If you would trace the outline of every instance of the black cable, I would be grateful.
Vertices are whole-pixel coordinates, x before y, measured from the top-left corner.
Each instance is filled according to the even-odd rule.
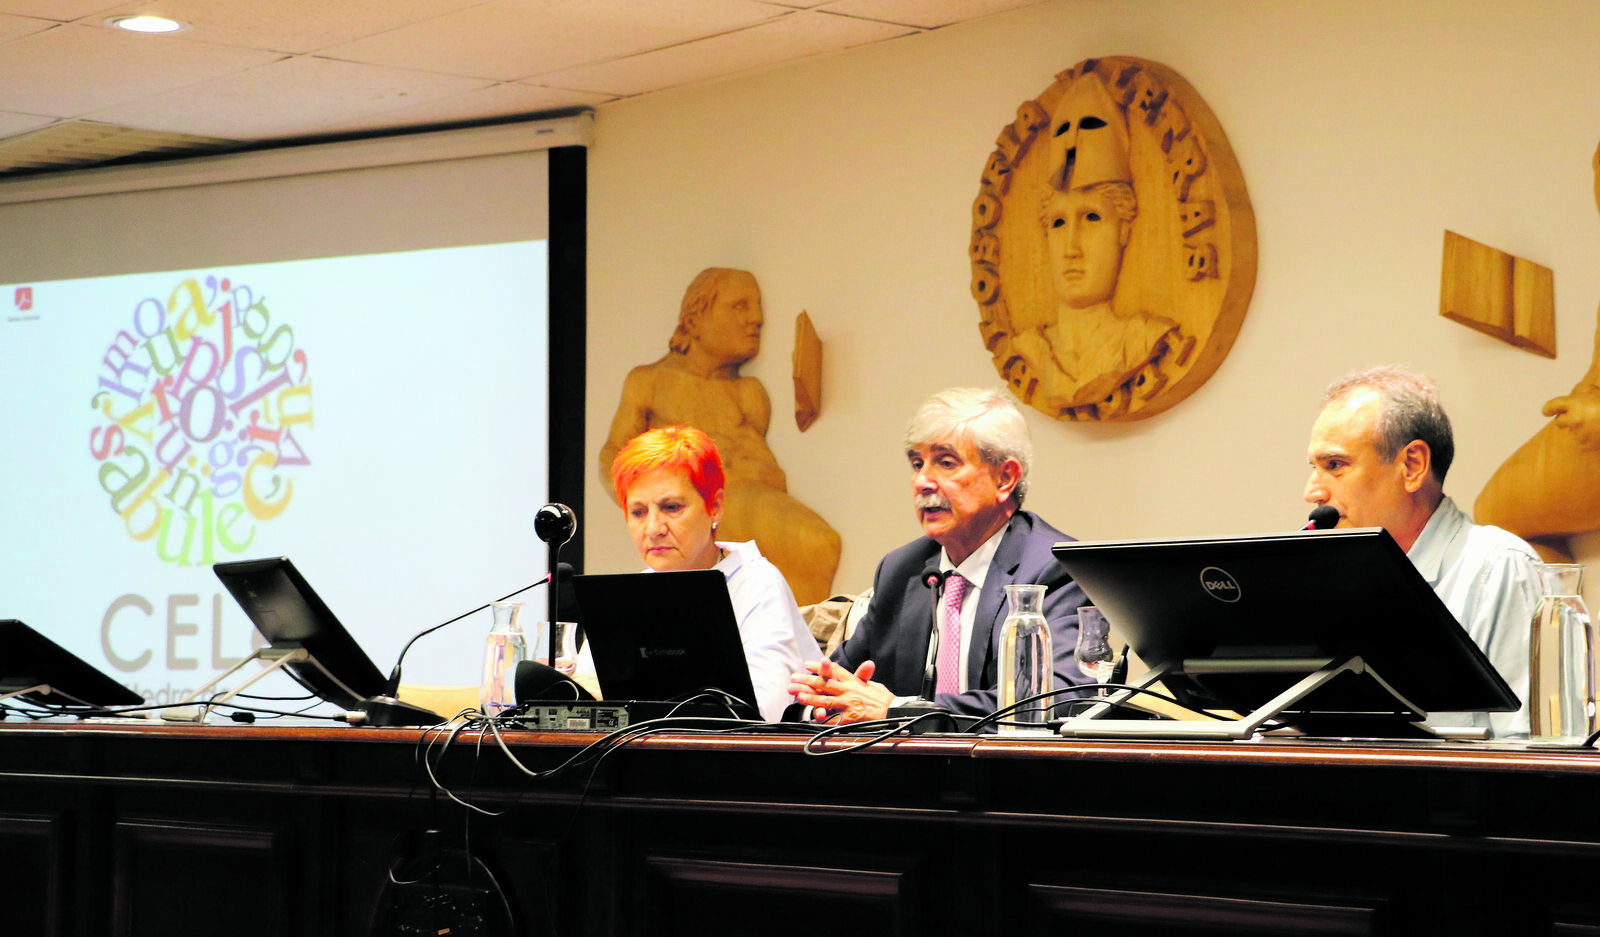
[[[637,738],[664,731],[750,731],[772,725],[745,720],[708,717],[663,717],[626,726],[588,744],[560,764],[545,770],[531,769],[513,754],[502,733],[505,726],[517,724],[505,716],[479,717],[447,725],[432,727],[424,731],[419,747],[423,748],[422,765],[435,789],[464,807],[486,815],[498,815],[504,811],[491,811],[464,800],[440,780],[438,768],[444,756],[461,733],[470,729],[478,730],[480,744],[485,735],[492,737],[496,745],[516,769],[530,779],[549,780],[558,777],[567,771],[593,761],[597,764],[608,754]]]
[[[63,708],[53,709],[45,707],[50,716],[73,716],[83,719],[118,717],[135,717],[139,715],[169,709],[192,707],[207,711],[235,710],[279,717],[295,717],[340,722],[347,721],[343,713],[324,715],[315,715],[308,712],[324,701],[318,699],[310,706],[297,710],[281,710],[263,707],[255,707],[229,702],[219,704],[214,701],[224,693],[218,693],[209,700],[191,703],[173,703],[99,709]],[[170,724],[182,724],[189,720],[175,720]],[[158,724],[154,719],[151,724]]]
[[[722,704],[728,711],[730,718],[741,719],[740,711],[749,709],[749,704],[735,695],[716,687],[706,687],[682,694],[667,701],[678,704],[664,718],[673,718],[675,713],[683,707],[703,699],[709,699]]]
[[[39,712],[35,710],[25,708],[9,702],[0,702],[0,714],[16,714],[23,717],[36,720],[53,718],[61,714],[50,712]],[[29,705],[38,705],[28,701],[22,701]],[[0,715],[1,719],[5,715]]]
[[[851,753],[876,745],[903,733],[909,734],[910,728],[921,722],[950,718],[953,714],[940,710],[935,710],[912,716],[893,719],[874,720],[828,726],[815,732],[802,747],[802,754],[818,757]],[[888,726],[885,730],[870,738],[843,748],[818,750],[813,747],[816,743],[847,734],[856,734],[877,726]]]

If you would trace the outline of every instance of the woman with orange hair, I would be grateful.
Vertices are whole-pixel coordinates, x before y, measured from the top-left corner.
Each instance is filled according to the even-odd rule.
[[[778,569],[761,555],[754,541],[739,543],[716,541],[715,533],[723,512],[725,478],[720,454],[709,436],[693,426],[670,426],[650,430],[631,439],[612,460],[612,479],[635,546],[644,564],[654,571],[718,569],[725,575],[759,709],[764,718],[776,722],[793,699],[789,693],[790,674],[801,670],[805,661],[821,659],[821,651],[801,617],[790,588]],[[578,665],[580,674],[593,669],[585,648]]]

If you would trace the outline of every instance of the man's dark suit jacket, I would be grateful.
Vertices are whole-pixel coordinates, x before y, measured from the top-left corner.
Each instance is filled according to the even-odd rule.
[[[1011,518],[986,575],[972,627],[967,669],[970,690],[957,694],[937,694],[936,704],[955,713],[988,714],[997,708],[1000,627],[1007,611],[1003,586],[1016,583],[1045,584],[1044,614],[1050,625],[1057,687],[1076,685],[1087,680],[1073,661],[1078,630],[1077,609],[1090,603],[1049,551],[1055,543],[1073,540],[1030,512],[1020,510]],[[876,569],[873,596],[852,637],[837,648],[831,659],[853,670],[868,659],[877,663],[874,678],[900,697],[920,695],[932,622],[932,590],[919,580],[923,569],[939,560],[941,545],[927,536],[889,552]]]

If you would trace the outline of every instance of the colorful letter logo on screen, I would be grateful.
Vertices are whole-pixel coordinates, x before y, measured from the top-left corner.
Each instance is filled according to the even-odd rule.
[[[23,286],[15,288],[14,297],[14,305],[17,311],[31,311],[33,307],[33,291],[32,287]]]
[[[208,565],[249,549],[261,524],[281,515],[293,501],[295,483],[312,463],[305,445],[313,417],[308,358],[288,324],[275,318],[253,286],[216,276],[178,281],[167,295],[142,298],[130,304],[124,327],[111,336],[96,372],[96,385],[89,402],[97,416],[87,438],[99,485],[127,534],[136,542],[149,543],[161,561],[177,565]]]

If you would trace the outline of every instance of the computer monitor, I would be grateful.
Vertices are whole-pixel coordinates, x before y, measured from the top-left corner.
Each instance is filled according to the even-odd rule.
[[[740,635],[723,572],[711,570],[585,575],[573,577],[580,618],[603,693],[607,700],[656,702],[674,700],[707,688],[718,688],[748,705],[752,719],[758,710]]]
[[[0,697],[15,697],[45,708],[75,712],[98,711],[108,707],[141,705],[145,700],[142,696],[112,679],[21,621],[10,619],[0,621]]]
[[[1281,719],[1322,734],[1409,734],[1429,712],[1517,711],[1518,698],[1386,531],[1380,528],[1352,529],[1207,538],[1061,543],[1052,552],[1152,672],[1147,683],[1158,681],[1187,707],[1247,713],[1245,719],[1222,727],[1209,720],[1195,720],[1191,727],[1107,720],[1107,710],[1069,721],[1071,735],[1125,734],[1242,737]]]
[[[215,563],[214,572],[273,650],[305,650],[307,658],[287,662],[283,668],[298,682],[321,699],[352,710],[365,699],[383,694],[385,677],[287,557]]]

